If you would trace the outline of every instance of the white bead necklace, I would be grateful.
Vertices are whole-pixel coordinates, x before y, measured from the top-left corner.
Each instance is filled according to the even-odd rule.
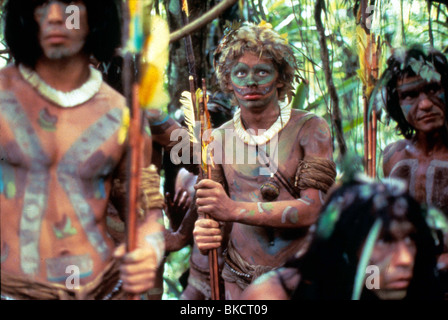
[[[84,103],[91,99],[100,89],[102,82],[102,77],[101,72],[90,66],[90,75],[88,80],[79,88],[68,92],[64,92],[54,89],[49,85],[34,71],[22,65],[19,65],[19,70],[23,78],[45,98],[63,108],[72,108]]]
[[[264,145],[274,137],[278,132],[284,128],[289,121],[291,116],[291,104],[285,104],[280,107],[280,114],[278,118],[274,124],[267,130],[263,134],[259,135],[252,135],[245,130],[242,124],[241,117],[241,111],[240,107],[235,113],[233,119],[236,132],[242,141],[249,145],[253,146],[258,145]]]

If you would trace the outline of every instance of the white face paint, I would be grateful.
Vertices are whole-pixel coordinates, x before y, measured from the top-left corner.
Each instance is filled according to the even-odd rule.
[[[325,199],[326,195],[320,190],[319,191],[319,198],[322,205],[325,204]]]

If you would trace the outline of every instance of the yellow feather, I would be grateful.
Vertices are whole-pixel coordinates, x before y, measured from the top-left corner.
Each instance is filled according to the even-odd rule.
[[[187,0],[182,0],[182,11],[184,11],[187,17],[189,17],[189,13],[188,2]]]
[[[139,4],[138,0],[129,0],[129,9],[131,16],[132,17],[137,14],[138,10],[138,6]]]
[[[169,96],[164,87],[164,77],[169,55],[169,31],[167,23],[161,18],[157,16],[153,16],[151,19],[151,31],[145,42],[145,46],[142,58],[143,77],[140,85],[139,98],[140,106],[145,109],[149,108],[160,109],[164,108],[169,101]]]
[[[367,75],[366,55],[367,43],[367,35],[365,31],[362,27],[358,26],[357,26],[356,30],[357,40],[357,44],[359,60],[360,67],[357,71],[358,74],[360,78],[364,85],[367,85],[367,80],[368,82]]]
[[[118,143],[121,145],[125,142],[127,138],[130,125],[130,112],[128,108],[124,108],[123,110],[122,117],[122,121],[118,134]]]
[[[258,26],[262,28],[271,29],[272,29],[272,25],[264,20],[261,20],[261,21]]]

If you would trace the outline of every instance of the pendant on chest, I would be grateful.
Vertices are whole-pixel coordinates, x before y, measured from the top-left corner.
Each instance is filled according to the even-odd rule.
[[[262,196],[264,200],[269,201],[273,201],[277,199],[280,193],[280,188],[276,180],[272,175],[260,188],[260,191]]]

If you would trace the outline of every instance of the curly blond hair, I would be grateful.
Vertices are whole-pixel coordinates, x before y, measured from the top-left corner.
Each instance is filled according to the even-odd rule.
[[[293,82],[296,76],[297,66],[297,62],[287,38],[276,33],[269,24],[254,25],[256,24],[246,22],[242,26],[235,30],[230,31],[221,41],[215,53],[215,65],[216,75],[221,88],[225,92],[229,93],[228,85],[231,83],[230,74],[232,67],[236,64],[238,59],[246,52],[255,53],[261,57],[271,59],[279,75],[278,81],[284,85],[279,90],[279,99],[282,101],[287,97],[290,102],[294,92]]]

